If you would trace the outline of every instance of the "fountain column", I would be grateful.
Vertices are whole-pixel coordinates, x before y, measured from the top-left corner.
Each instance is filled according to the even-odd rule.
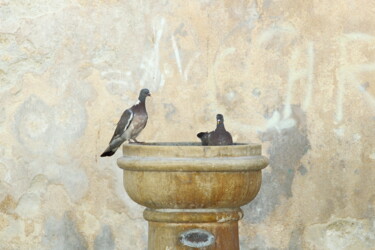
[[[148,250],[177,250],[199,248],[204,249],[233,250],[239,249],[238,222],[242,217],[243,213],[240,207],[247,204],[255,198],[260,188],[262,177],[261,170],[268,165],[268,159],[261,155],[261,146],[257,144],[238,144],[227,146],[201,146],[197,143],[152,143],[148,144],[127,144],[123,146],[123,156],[118,161],[118,166],[124,170],[124,187],[129,196],[136,202],[146,208],[143,214],[149,225],[148,238]]]

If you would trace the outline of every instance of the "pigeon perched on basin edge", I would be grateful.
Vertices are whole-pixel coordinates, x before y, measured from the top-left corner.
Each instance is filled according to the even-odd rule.
[[[197,134],[197,137],[201,139],[202,143],[203,146],[226,145],[232,145],[233,143],[232,137],[230,133],[229,132],[225,130],[224,123],[224,118],[222,114],[217,114],[216,118],[217,120],[217,126],[215,130],[211,132],[201,132]]]
[[[151,95],[148,89],[142,89],[139,95],[138,100],[135,105],[130,108],[125,110],[122,115],[118,123],[112,138],[109,143],[109,145],[106,149],[101,155],[101,157],[112,156],[120,146],[121,144],[127,140],[132,140],[138,143],[136,138],[144,128],[146,125],[148,117],[145,104],[146,97]]]

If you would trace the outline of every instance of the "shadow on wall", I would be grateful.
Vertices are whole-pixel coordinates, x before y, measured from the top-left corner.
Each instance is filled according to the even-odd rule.
[[[296,169],[303,175],[307,173],[306,167],[300,165],[300,161],[310,148],[310,143],[307,137],[306,126],[306,118],[305,114],[299,106],[295,105],[291,105],[290,107],[284,106],[281,107],[270,114],[266,114],[266,117],[274,126],[268,128],[265,132],[260,135],[262,142],[269,141],[271,145],[268,150],[270,162],[269,167],[272,171],[263,173],[263,179],[260,191],[255,200],[248,205],[244,207],[246,215],[244,220],[253,223],[260,223],[273,211],[278,204],[281,196],[291,197],[292,193],[291,189]],[[273,124],[272,120],[276,121]]]
[[[61,249],[71,249],[84,250],[88,249],[88,244],[84,236],[77,230],[77,226],[73,219],[70,212],[66,212],[60,220],[53,217],[49,217],[45,223],[45,234],[42,241],[44,245],[54,250]],[[94,250],[115,250],[115,244],[114,239],[111,228],[107,225],[103,225],[99,233],[96,237],[94,241]]]

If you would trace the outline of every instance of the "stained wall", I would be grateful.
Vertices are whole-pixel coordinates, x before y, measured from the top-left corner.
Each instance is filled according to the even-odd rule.
[[[263,152],[270,160],[270,166],[263,171],[263,185],[257,198],[243,209],[246,217],[240,222],[241,249],[372,249],[375,243],[375,3],[371,1],[317,1],[269,0],[229,1],[195,0],[191,1],[41,0],[0,0],[0,249],[147,249],[147,225],[142,218],[142,208],[129,199],[123,190],[122,173],[115,163],[121,152],[110,158],[100,158],[123,110],[134,103],[141,88],[148,87],[154,96],[147,100],[149,123],[138,139],[145,141],[197,141],[196,132],[214,129],[216,113],[224,113],[227,128],[237,142],[254,142],[263,144]]]

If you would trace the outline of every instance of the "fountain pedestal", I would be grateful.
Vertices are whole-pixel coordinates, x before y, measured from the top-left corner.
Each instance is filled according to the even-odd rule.
[[[239,144],[228,146],[201,146],[197,143],[156,143],[154,144],[128,144],[123,146],[124,156],[118,159],[118,166],[124,170],[124,186],[127,193],[135,202],[146,207],[144,217],[149,223],[148,250],[170,249],[177,250],[198,248],[205,249],[232,250],[239,249],[238,228],[238,220],[242,218],[243,214],[240,207],[248,203],[255,198],[260,188],[261,182],[261,170],[268,165],[268,159],[261,155],[261,146],[256,144]]]

